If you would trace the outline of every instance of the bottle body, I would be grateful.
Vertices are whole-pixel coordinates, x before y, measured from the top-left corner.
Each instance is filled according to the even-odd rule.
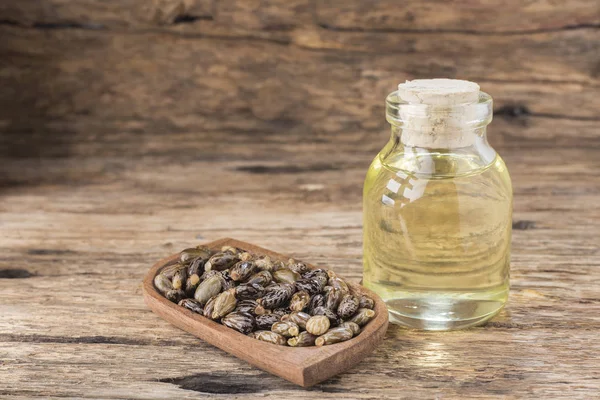
[[[408,145],[402,141],[402,128],[392,126],[392,139],[375,158],[368,171],[363,194],[364,224],[364,270],[363,283],[381,296],[388,306],[391,321],[407,327],[431,330],[461,329],[483,323],[497,313],[507,301],[509,285],[510,246],[512,222],[512,190],[509,174],[503,161],[488,144],[485,135],[485,128],[473,131],[467,146],[435,149]]]

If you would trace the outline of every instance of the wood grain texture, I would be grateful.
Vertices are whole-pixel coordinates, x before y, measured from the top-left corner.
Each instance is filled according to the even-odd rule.
[[[600,322],[600,217],[599,12],[594,1],[504,2],[502,7],[489,2],[445,3],[404,2],[388,10],[385,1],[369,1],[365,11],[358,2],[272,1],[188,1],[0,0],[0,369],[0,396],[12,399],[48,398],[181,399],[218,398],[357,399],[414,398],[591,399],[600,392],[599,344]],[[182,248],[222,237],[235,237],[334,269],[356,284],[361,278],[361,191],[366,168],[390,135],[383,116],[383,98],[401,80],[435,75],[477,80],[497,100],[488,138],[504,158],[512,176],[515,200],[510,299],[507,309],[486,326],[459,332],[425,333],[390,327],[380,348],[347,372],[306,390],[250,366],[156,318],[143,304],[140,282],[150,264]]]
[[[328,346],[320,347],[293,348],[279,346],[253,339],[202,316],[198,315],[167,300],[154,286],[154,279],[161,269],[178,259],[179,253],[159,261],[150,269],[143,281],[143,291],[146,304],[154,313],[175,326],[186,331],[223,350],[264,370],[303,387],[309,387],[341,373],[354,366],[371,353],[382,341],[388,326],[388,315],[385,303],[374,293],[360,285],[349,283],[354,292],[370,297],[375,301],[376,316],[363,328],[358,336],[348,341]],[[205,244],[209,248],[218,251],[223,246],[232,246],[256,254],[269,256],[274,260],[287,261],[290,257],[244,242],[229,238],[225,238]],[[313,269],[313,265],[306,264]]]

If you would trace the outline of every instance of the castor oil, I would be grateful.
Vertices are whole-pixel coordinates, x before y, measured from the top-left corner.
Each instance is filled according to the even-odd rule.
[[[479,86],[468,81],[466,89],[460,86],[463,81],[445,80],[411,81],[387,98],[387,119],[392,125],[391,140],[375,158],[368,171],[364,188],[364,284],[380,295],[387,304],[391,321],[407,327],[431,330],[459,329],[483,323],[496,314],[507,302],[509,285],[512,196],[510,177],[502,159],[487,142],[486,125],[491,121],[492,105],[490,96],[479,91]]]

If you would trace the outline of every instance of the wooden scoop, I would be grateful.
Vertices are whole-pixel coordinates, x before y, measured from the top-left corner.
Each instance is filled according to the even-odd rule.
[[[385,304],[376,294],[357,284],[347,283],[354,291],[372,298],[375,303],[375,317],[364,327],[359,335],[345,342],[319,347],[295,347],[279,346],[249,337],[167,300],[154,286],[153,281],[161,269],[178,258],[179,253],[158,261],[149,271],[143,282],[143,291],[145,302],[150,309],[168,322],[229,353],[255,366],[303,387],[309,387],[340,373],[348,369],[363,359],[383,340],[388,324],[388,314]],[[226,245],[235,247],[260,255],[267,255],[276,260],[287,261],[290,257],[267,250],[254,245],[229,238],[225,238],[206,244],[211,249],[217,250]]]

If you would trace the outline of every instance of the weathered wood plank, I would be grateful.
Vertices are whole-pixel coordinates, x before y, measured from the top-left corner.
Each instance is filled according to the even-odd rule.
[[[425,31],[434,30],[462,31],[467,32],[500,32],[504,33],[527,32],[538,30],[555,30],[580,26],[600,25],[600,6],[596,0],[563,1],[553,2],[539,1],[525,2],[517,0],[456,2],[440,0],[423,2],[418,0],[411,0],[400,3],[393,0],[335,0],[329,1],[317,2],[316,15],[318,23],[334,28],[372,30],[421,30]]]
[[[0,15],[2,20],[27,26],[66,27],[78,27],[92,29],[121,28],[128,27],[142,27],[190,22],[199,19],[211,18],[213,0],[153,0],[149,1],[141,0],[80,0],[76,1],[60,0],[24,0],[16,2],[9,0],[0,0]]]

